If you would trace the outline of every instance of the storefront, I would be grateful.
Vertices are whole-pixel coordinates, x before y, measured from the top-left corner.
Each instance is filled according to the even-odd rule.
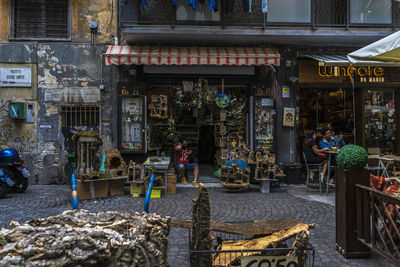
[[[303,142],[305,130],[314,129],[320,130],[324,127],[331,127],[336,133],[343,132],[346,143],[355,143],[366,148],[369,153],[374,154],[382,153],[387,154],[396,154],[400,152],[399,141],[399,132],[397,128],[399,121],[399,94],[397,89],[400,85],[400,77],[395,74],[399,72],[399,68],[372,66],[328,66],[316,60],[306,59],[299,59],[299,92],[297,96],[297,105],[300,116],[297,124],[299,152],[303,151],[300,147]]]
[[[210,176],[220,162],[220,158],[243,145],[246,149],[267,150],[276,154],[276,98],[281,96],[276,93],[279,89],[277,85],[276,70],[271,65],[278,67],[280,62],[280,55],[274,48],[267,48],[157,47],[110,46],[106,54],[106,64],[123,65],[118,68],[119,81],[118,85],[119,93],[118,110],[120,114],[118,125],[118,138],[119,148],[126,161],[143,162],[148,155],[166,155],[174,159],[174,145],[180,136],[188,140],[188,147],[193,151],[191,160],[200,163],[200,169],[210,170]]]

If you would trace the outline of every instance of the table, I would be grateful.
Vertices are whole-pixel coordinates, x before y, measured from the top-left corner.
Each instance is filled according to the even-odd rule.
[[[335,151],[325,151],[324,153],[328,154],[328,167],[327,174],[326,191],[326,196],[328,195],[329,187],[330,176],[331,162],[331,158],[333,154],[338,154],[339,151],[337,150]]]
[[[386,177],[390,177],[389,173],[388,172],[388,168],[390,164],[396,161],[400,161],[400,157],[399,156],[391,155],[385,155],[383,156],[379,156],[375,157],[379,160],[378,166],[381,170],[382,168],[382,176]]]
[[[150,170],[154,168],[156,173],[164,174],[164,186],[165,194],[167,194],[167,178],[168,170],[171,158],[169,157],[151,157],[147,158],[144,164],[146,171],[150,172]]]

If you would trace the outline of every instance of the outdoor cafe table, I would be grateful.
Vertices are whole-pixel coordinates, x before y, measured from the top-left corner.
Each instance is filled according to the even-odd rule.
[[[388,168],[390,164],[396,162],[396,161],[400,161],[400,157],[399,156],[391,155],[382,155],[384,156],[379,156],[373,157],[379,160],[378,165],[378,166],[382,171],[382,176],[387,177],[389,177]]]
[[[329,151],[325,151],[324,153],[328,154],[328,168],[327,173],[326,190],[326,196],[328,195],[329,187],[330,175],[331,163],[331,159],[333,154],[338,154],[339,150],[334,150],[336,151],[331,150]]]

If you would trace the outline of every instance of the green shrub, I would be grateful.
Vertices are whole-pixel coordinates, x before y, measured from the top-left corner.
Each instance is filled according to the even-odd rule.
[[[354,145],[346,145],[340,150],[337,156],[337,163],[340,168],[349,169],[359,169],[364,168],[366,164],[368,159],[368,155],[364,148],[360,146]]]

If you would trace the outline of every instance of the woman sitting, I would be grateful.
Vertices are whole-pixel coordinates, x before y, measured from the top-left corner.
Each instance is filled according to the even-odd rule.
[[[329,150],[329,148],[327,148],[319,149],[316,142],[316,131],[312,130],[307,130],[305,139],[303,147],[303,151],[305,155],[307,163],[310,164],[317,164],[324,163],[322,173],[320,173],[321,179],[323,182],[325,176],[327,172],[327,157],[326,155],[321,153]]]

